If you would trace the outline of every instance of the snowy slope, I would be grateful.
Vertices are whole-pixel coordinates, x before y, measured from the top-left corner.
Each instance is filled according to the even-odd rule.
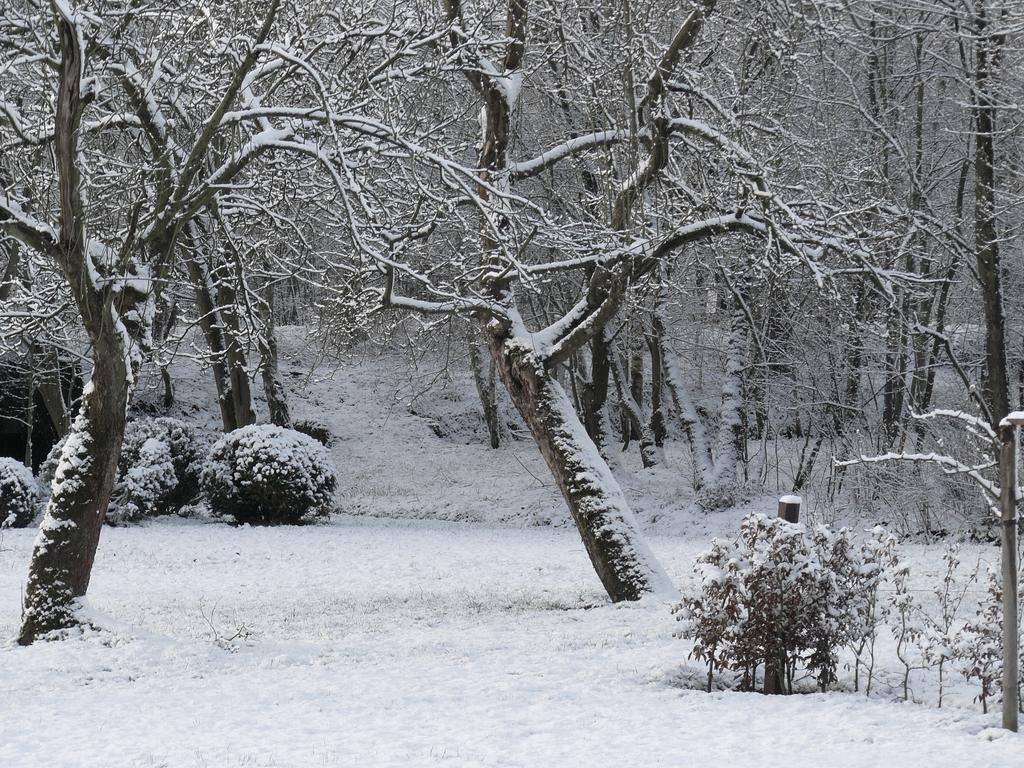
[[[489,448],[479,404],[466,360],[439,353],[415,360],[398,352],[383,352],[374,348],[353,351],[341,361],[322,358],[301,327],[279,328],[282,376],[289,392],[293,419],[314,419],[328,425],[336,438],[331,450],[339,475],[339,505],[343,512],[360,515],[526,525],[570,525],[566,507],[537,448],[503,393],[499,391],[503,421],[517,430],[518,440],[508,433],[498,451]],[[617,476],[639,520],[651,529],[668,533],[715,533],[732,529],[745,511],[773,509],[774,498],[760,498],[739,510],[711,519],[696,511],[690,481],[692,470],[682,439],[667,445],[667,465],[654,470],[642,470],[635,444],[621,459]],[[212,380],[194,361],[181,357],[172,366],[177,399],[171,413],[215,431],[219,425]],[[154,370],[143,375],[136,410],[159,401],[159,377]],[[254,386],[258,417],[266,418],[261,389]]]

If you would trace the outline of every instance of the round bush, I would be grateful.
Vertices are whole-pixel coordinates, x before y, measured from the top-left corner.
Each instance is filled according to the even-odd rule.
[[[315,440],[294,430],[268,425],[252,425],[227,434],[214,444],[201,478],[202,488],[215,515],[232,515],[238,523],[267,524],[296,524],[304,518],[327,514],[332,508],[337,479],[326,448]]]
[[[175,494],[178,483],[168,443],[152,437],[145,440],[141,446],[133,446],[131,463],[119,463],[118,473],[106,519],[113,523],[123,523],[134,522],[171,511],[171,499]]]
[[[732,481],[724,483],[717,483],[706,486],[697,492],[695,499],[698,508],[705,513],[711,513],[735,507],[750,500],[759,491],[755,485],[738,481]]]
[[[207,452],[208,446],[199,436],[194,428],[180,420],[168,417],[142,419],[130,422],[127,426],[119,463],[119,475],[126,476],[130,468],[165,464],[169,461],[173,470],[173,487],[162,500],[165,511],[176,508],[188,502],[198,493],[200,476]],[[162,448],[149,444],[153,439],[161,444]]]
[[[118,472],[107,516],[109,522],[126,523],[173,512],[191,500],[198,492],[199,477],[204,457],[203,445],[196,432],[190,425],[170,417],[136,419],[127,424],[118,465]]]
[[[40,497],[39,491],[30,469],[20,462],[12,458],[0,457],[0,528],[17,527],[27,527],[35,518]]]

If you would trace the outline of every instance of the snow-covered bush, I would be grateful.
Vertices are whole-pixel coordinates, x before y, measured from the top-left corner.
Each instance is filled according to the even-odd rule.
[[[50,450],[42,463],[41,463],[37,472],[36,479],[40,490],[44,496],[48,496],[60,458],[61,453],[67,440],[67,435],[57,441]]]
[[[854,675],[854,690],[860,690],[862,670],[865,676],[865,692],[870,695],[875,674],[876,646],[879,628],[883,627],[890,613],[891,601],[883,598],[882,587],[901,565],[895,537],[884,526],[874,526],[870,536],[862,544],[860,550],[861,569],[859,574],[860,588],[866,602],[864,632],[852,642],[852,650],[855,656]]]
[[[321,422],[310,419],[295,421],[291,427],[296,431],[306,435],[314,439],[325,446],[330,446],[333,440],[333,436],[329,427]]]
[[[114,523],[134,522],[144,518],[174,512],[198,494],[199,481],[207,446],[193,427],[180,420],[168,417],[131,420],[126,426],[115,482],[106,519]],[[55,445],[39,469],[39,483],[48,491],[66,438]]]
[[[988,570],[988,592],[979,604],[975,617],[964,626],[957,639],[955,650],[957,661],[965,678],[976,681],[980,687],[977,699],[982,705],[983,711],[987,712],[988,701],[1000,694],[1002,686],[1002,593],[1000,579],[993,569]]]
[[[149,437],[141,445],[133,446],[130,459],[126,460],[123,452],[119,466],[117,478],[107,513],[107,520],[114,523],[134,522],[171,511],[170,500],[175,494],[177,481],[169,445],[155,437]]]
[[[299,523],[305,517],[327,514],[332,507],[337,480],[329,455],[324,446],[312,438],[297,431],[269,425],[252,425],[227,434],[214,445],[202,474],[202,487],[214,514],[233,516],[238,523]]]
[[[776,659],[789,691],[798,665],[812,674],[823,689],[836,681],[837,651],[860,640],[868,630],[871,603],[865,585],[873,576],[876,565],[864,562],[863,553],[854,547],[846,530],[835,533],[821,526],[814,529],[753,513],[743,519],[738,537],[733,541],[714,540],[710,549],[698,558],[695,568],[702,578],[700,595],[686,599],[675,609],[684,626],[679,635],[695,640],[692,656],[707,663],[709,686],[715,669],[727,669],[742,675],[742,688],[754,689],[758,668]]]
[[[945,688],[947,664],[956,658],[956,647],[961,636],[959,614],[968,592],[977,580],[977,567],[964,578],[960,572],[960,545],[954,542],[947,545],[942,555],[946,568],[942,582],[931,589],[935,599],[935,612],[922,611],[923,622],[918,641],[924,661],[938,669],[938,707],[942,707]]]
[[[738,481],[716,483],[703,487],[696,493],[695,501],[699,509],[706,513],[711,513],[735,507],[753,498],[760,490],[754,484]]]
[[[35,518],[40,497],[39,491],[30,469],[17,460],[6,457],[0,457],[0,528],[17,527],[27,527]]]
[[[168,417],[137,419],[127,425],[118,466],[118,478],[113,499],[119,513],[129,520],[173,511],[190,501],[197,493],[207,447],[194,428],[182,421]]]

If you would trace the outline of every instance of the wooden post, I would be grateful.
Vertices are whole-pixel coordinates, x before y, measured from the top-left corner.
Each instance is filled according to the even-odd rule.
[[[1000,487],[1000,509],[1003,627],[1003,682],[1002,724],[1004,728],[1016,732],[1018,728],[1018,580],[1017,557],[1017,427],[1024,423],[1024,413],[1014,412],[1001,422],[999,432],[1000,442],[999,465]]]
[[[800,496],[791,495],[787,495],[779,498],[778,513],[778,517],[794,524],[799,522],[799,517],[802,500]]]
[[[765,658],[764,694],[782,694],[786,692],[784,676],[786,659],[783,654],[776,658]],[[792,524],[799,523],[800,508],[802,501],[800,496],[788,495],[780,498],[778,506],[778,517]]]

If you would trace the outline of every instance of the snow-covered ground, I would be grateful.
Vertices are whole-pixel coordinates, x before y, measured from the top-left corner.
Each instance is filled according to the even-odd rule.
[[[783,697],[693,691],[680,687],[688,644],[672,638],[675,623],[665,604],[607,606],[576,535],[571,530],[337,517],[327,525],[271,529],[174,520],[105,531],[89,601],[107,631],[69,642],[0,650],[0,766],[213,766],[562,766],[617,765],[749,767],[788,766],[1019,766],[1024,755],[1024,738],[993,729],[997,719],[960,707],[940,709],[847,692]],[[0,632],[9,637],[17,627],[19,591],[32,538],[31,531],[7,531],[0,551]],[[703,542],[655,536],[653,547],[685,589],[690,580],[690,561]]]
[[[1024,766],[1024,738],[996,729],[997,714],[981,715],[967,686],[956,681],[943,710],[935,709],[932,681],[914,678],[915,704],[899,701],[896,668],[884,666],[874,696],[845,692],[777,697],[690,689],[703,672],[686,658],[691,645],[673,637],[677,624],[664,602],[609,606],[537,451],[526,439],[490,452],[473,432],[456,426],[476,410],[463,378],[442,395],[425,387],[433,372],[403,378],[401,364],[355,359],[333,375],[324,367],[308,378],[310,360],[297,352],[283,367],[290,375],[295,415],[325,421],[338,438],[331,451],[341,479],[340,513],[324,524],[287,528],[237,528],[201,519],[166,518],[130,528],[105,528],[88,600],[100,630],[70,642],[0,647],[0,764],[3,768],[311,766],[712,766],[719,768],[798,766],[941,768],[976,764],[996,768]],[[670,453],[668,466],[652,473],[627,465],[619,476],[650,535],[652,547],[682,591],[694,588],[692,562],[713,535],[731,532],[745,509],[770,510],[771,498],[752,499],[743,509],[711,516],[694,512],[681,453]],[[0,638],[15,634],[33,530],[0,531]],[[178,415],[213,426],[209,383],[192,365],[177,362]],[[939,547],[906,547],[916,590],[935,584],[942,567]],[[991,547],[967,547],[961,560],[992,559]],[[286,334],[285,350],[303,348]],[[884,640],[879,655],[893,657]]]

